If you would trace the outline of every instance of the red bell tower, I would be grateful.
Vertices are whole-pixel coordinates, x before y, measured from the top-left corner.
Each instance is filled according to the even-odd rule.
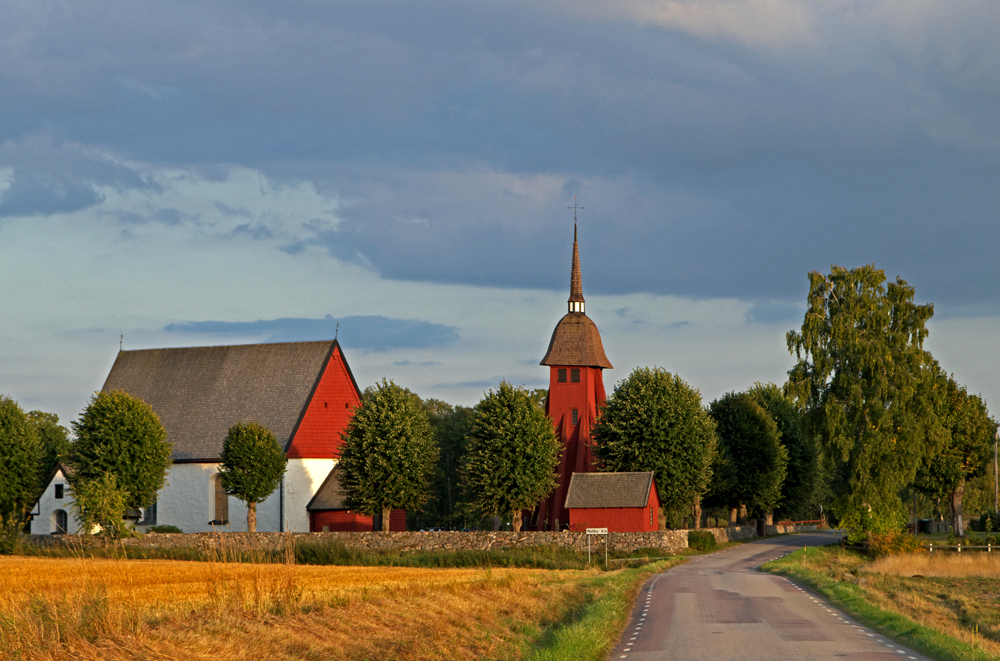
[[[592,472],[594,468],[590,431],[596,421],[598,408],[605,398],[602,372],[613,367],[605,355],[599,332],[595,324],[586,316],[578,249],[576,225],[574,233],[568,313],[559,321],[552,335],[547,353],[540,364],[550,366],[550,384],[546,405],[546,413],[552,421],[564,448],[559,471],[559,486],[539,507],[537,526],[539,530],[558,530],[568,527],[568,514],[565,508],[565,500],[571,474],[575,472]]]

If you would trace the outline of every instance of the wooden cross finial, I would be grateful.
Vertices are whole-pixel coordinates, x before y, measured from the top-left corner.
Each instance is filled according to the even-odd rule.
[[[574,212],[574,225],[577,221],[577,210],[585,208],[577,205],[577,198],[578,197],[574,196],[574,205],[570,207],[569,205],[566,209],[572,209]]]

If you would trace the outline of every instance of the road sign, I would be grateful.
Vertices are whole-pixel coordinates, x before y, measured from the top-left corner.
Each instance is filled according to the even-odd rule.
[[[608,535],[608,528],[586,528],[586,534],[591,535]]]

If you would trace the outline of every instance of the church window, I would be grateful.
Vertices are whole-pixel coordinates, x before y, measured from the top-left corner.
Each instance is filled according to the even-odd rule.
[[[157,521],[157,504],[155,498],[151,505],[145,508],[143,514],[143,520],[139,522],[144,525],[156,525]]]
[[[54,528],[53,533],[55,534],[66,534],[68,527],[68,517],[66,512],[60,509],[53,512],[55,530]]]
[[[578,409],[572,409],[572,424],[574,425],[578,424],[579,420],[579,418]]]
[[[228,524],[228,495],[222,486],[221,477],[217,475],[215,479],[214,504],[215,508],[213,524],[218,525],[224,525]]]
[[[571,369],[571,383],[580,383],[580,369]]]
[[[57,499],[62,499],[64,496],[64,484],[55,484],[54,487],[54,497]]]
[[[649,509],[649,524],[651,528],[653,525],[653,509],[651,506]]]
[[[567,383],[567,369],[558,369],[558,383]]]

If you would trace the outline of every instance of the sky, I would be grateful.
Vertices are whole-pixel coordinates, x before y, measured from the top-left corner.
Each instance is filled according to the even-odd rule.
[[[471,406],[503,378],[530,388],[547,386],[547,369],[538,365],[568,295],[575,202],[587,313],[597,323],[614,370],[604,373],[609,391],[636,367],[659,366],[679,374],[708,400],[759,381],[783,383],[792,362],[784,334],[801,326],[810,272],[871,264],[915,287],[916,301],[936,306],[927,346],[947,371],[1000,412],[1000,278],[993,254],[1000,238],[1000,4],[990,0],[616,0],[233,1],[7,0],[0,4],[0,392],[30,409],[54,412],[68,425],[102,386],[118,350],[338,338],[362,389],[385,377],[428,397]]]

